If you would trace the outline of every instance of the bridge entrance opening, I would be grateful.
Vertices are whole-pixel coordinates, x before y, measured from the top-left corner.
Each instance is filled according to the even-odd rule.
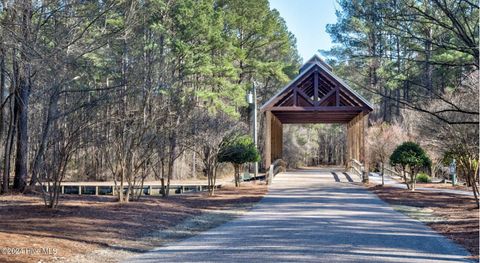
[[[322,124],[283,124],[283,143],[282,158],[289,166],[289,168],[330,166],[339,167],[345,166],[346,162],[346,126],[343,124]]]

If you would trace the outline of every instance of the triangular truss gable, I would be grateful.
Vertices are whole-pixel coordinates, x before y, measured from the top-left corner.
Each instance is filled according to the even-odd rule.
[[[273,111],[278,110],[288,110],[291,108],[302,108],[306,110],[325,110],[330,107],[340,109],[344,108],[357,109],[364,111],[370,111],[373,109],[372,105],[352,89],[343,81],[331,72],[331,69],[317,56],[315,56],[302,67],[302,72],[290,83],[261,107],[261,111],[269,110]]]

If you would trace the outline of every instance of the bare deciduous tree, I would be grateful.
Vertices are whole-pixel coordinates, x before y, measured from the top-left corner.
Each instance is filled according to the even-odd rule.
[[[384,167],[386,162],[388,162],[390,156],[397,146],[403,142],[408,140],[408,137],[405,132],[400,125],[396,124],[376,123],[368,128],[366,142],[369,161],[371,164],[378,163],[380,164],[380,170],[382,178],[382,185],[384,185]]]
[[[457,159],[459,167],[459,175],[471,186],[478,203],[478,171],[479,149],[479,130],[477,124],[471,124],[479,121],[478,116],[471,115],[468,119],[465,115],[453,111],[447,113],[449,118],[466,121],[466,124],[449,125],[430,115],[419,112],[411,111],[407,111],[404,115],[410,130],[419,136],[419,140],[429,151],[440,153],[441,158],[448,157],[453,157]],[[474,110],[478,110],[479,105],[478,99],[479,95],[478,80],[478,71],[477,71],[466,77],[461,86],[454,91],[447,94],[448,99],[454,103],[461,104],[466,108]],[[442,100],[435,100],[428,106],[433,110],[440,109],[444,107],[445,102]]]
[[[196,151],[203,164],[204,173],[207,178],[209,195],[214,195],[216,180],[217,170],[219,163],[218,157],[223,145],[229,137],[236,133],[239,133],[245,131],[245,127],[241,125],[235,120],[223,113],[219,113],[213,114],[203,110],[201,110],[194,118],[191,128],[192,138],[194,142],[192,150]]]

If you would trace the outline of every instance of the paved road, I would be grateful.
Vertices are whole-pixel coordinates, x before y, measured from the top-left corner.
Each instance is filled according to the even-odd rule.
[[[267,196],[253,209],[243,216],[199,235],[155,250],[127,260],[127,262],[346,262],[438,262],[469,262],[462,259],[469,254],[463,249],[437,234],[424,225],[395,211],[361,186],[351,182],[338,170],[334,175],[328,170],[302,170],[281,174],[276,177]],[[359,179],[351,176],[354,181]]]

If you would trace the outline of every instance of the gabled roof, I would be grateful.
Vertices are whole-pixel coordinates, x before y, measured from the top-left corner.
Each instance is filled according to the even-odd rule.
[[[331,66],[325,63],[319,56],[315,55],[310,59],[301,67],[300,72],[293,80],[280,90],[271,98],[261,106],[260,110],[264,111],[273,106],[281,97],[281,95],[287,92],[291,89],[296,88],[293,85],[303,78],[307,77],[307,75],[312,74],[312,70],[320,70],[320,71],[336,81],[344,89],[351,94],[354,98],[362,103],[364,108],[369,111],[373,110],[372,104],[364,98],[340,78],[333,73]]]

